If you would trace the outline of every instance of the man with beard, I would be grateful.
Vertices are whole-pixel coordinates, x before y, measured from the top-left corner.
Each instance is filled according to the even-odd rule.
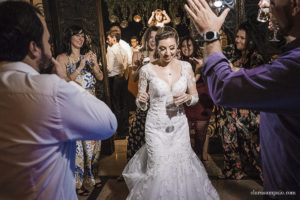
[[[117,125],[116,118],[109,108],[102,102],[73,82],[68,83],[64,80],[65,74],[60,66],[52,57],[49,41],[50,37],[45,21],[40,12],[29,4],[24,2],[9,1],[0,3],[0,164],[1,177],[0,182],[0,199],[57,199],[64,200],[77,199],[75,188],[74,172],[75,140],[100,140],[108,138],[115,132]],[[50,71],[55,74],[40,74]],[[53,67],[52,71],[49,66]]]
[[[206,81],[213,101],[218,105],[232,107],[261,110],[260,127],[260,137],[265,195],[265,199],[300,199],[300,154],[298,154],[300,142],[300,72],[300,0],[270,0],[270,11],[272,15],[272,20],[276,20],[283,32],[287,35],[295,37],[296,39],[283,46],[281,55],[269,64],[265,64],[256,68],[249,70],[242,69],[237,72],[231,71],[229,62],[222,53],[218,33],[230,9],[226,9],[219,17],[214,14],[205,0],[188,0],[189,6],[185,5],[185,9],[191,17],[199,32],[204,35],[204,56],[205,62],[203,72]]]

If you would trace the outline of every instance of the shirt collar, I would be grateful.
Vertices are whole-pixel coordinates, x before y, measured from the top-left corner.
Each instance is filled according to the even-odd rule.
[[[0,62],[0,72],[11,71],[17,71],[26,73],[34,75],[36,75],[41,74],[34,69],[34,68],[29,65],[25,63],[20,61],[21,62]]]
[[[289,43],[283,46],[281,49],[282,52],[286,52],[296,48],[300,47],[300,38],[298,38]]]
[[[118,41],[117,43],[114,44],[110,47],[115,48],[120,45]]]

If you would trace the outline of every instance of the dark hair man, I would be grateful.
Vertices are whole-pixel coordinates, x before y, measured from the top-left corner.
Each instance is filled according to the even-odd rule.
[[[72,82],[68,83],[62,79],[65,75],[60,66],[52,57],[49,42],[50,36],[44,19],[39,11],[28,3],[14,1],[0,2],[0,164],[0,170],[2,174],[0,180],[0,199],[32,199],[51,200],[56,199],[65,200],[76,199],[74,174],[75,140],[101,140],[110,137],[115,131],[117,126],[115,116],[107,106],[79,86]],[[40,74],[48,71],[56,74]],[[49,66],[54,66],[51,71]]]
[[[205,42],[204,49],[205,55],[204,75],[212,98],[215,103],[219,105],[231,107],[256,109],[261,111],[260,126],[260,137],[265,194],[273,193],[265,198],[270,199],[300,199],[300,156],[299,152],[300,138],[300,60],[300,0],[270,0],[270,11],[272,15],[272,20],[276,20],[283,32],[296,38],[296,39],[285,46],[280,56],[269,64],[265,64],[250,70],[246,70],[242,69],[236,72],[230,70],[229,62],[222,53],[221,46],[219,40],[218,33],[230,9],[227,9],[218,17],[214,14],[205,0],[188,0],[189,6],[186,5],[185,8],[191,17],[200,33],[204,35]]]
[[[121,46],[120,41],[120,33],[114,30],[107,32],[107,41],[106,41],[108,45],[106,57],[107,59],[107,68],[109,80],[110,93],[112,105],[112,109],[116,116],[118,121],[118,127],[117,131],[118,135],[118,139],[125,139],[128,134],[128,129],[129,125],[128,118],[129,120],[128,101],[128,91],[127,87],[128,69],[129,66],[128,61],[128,55],[125,49]]]
[[[127,57],[128,61],[127,61],[130,68],[132,64],[132,54],[130,46],[127,42],[121,39],[122,37],[121,30],[119,26],[112,26],[110,29],[111,32],[115,32],[115,31],[119,33],[120,34],[120,38],[118,42],[119,42],[120,46],[127,52]],[[108,45],[108,49],[110,48]]]
[[[141,46],[139,44],[138,38],[136,36],[132,36],[130,40],[131,46],[132,55],[134,52],[139,52],[141,48]]]

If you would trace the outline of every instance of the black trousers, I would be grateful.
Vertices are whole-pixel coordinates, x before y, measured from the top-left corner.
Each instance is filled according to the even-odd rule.
[[[129,134],[129,122],[128,93],[129,93],[128,88],[128,84],[127,80],[123,77],[117,76],[113,76],[115,77],[109,77],[109,80],[110,94],[112,106],[112,110],[116,116],[118,122],[118,126],[117,130],[118,136],[128,136]]]

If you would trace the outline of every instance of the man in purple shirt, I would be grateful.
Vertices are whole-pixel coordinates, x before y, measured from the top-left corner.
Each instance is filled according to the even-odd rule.
[[[270,64],[266,64],[250,70],[242,69],[236,72],[231,71],[229,62],[222,53],[218,32],[220,29],[230,9],[226,9],[218,18],[213,12],[205,0],[188,0],[189,5],[185,5],[185,9],[191,17],[199,32],[203,34],[205,42],[204,47],[204,57],[205,61],[204,74],[213,101],[218,105],[239,108],[244,108],[253,109],[261,111],[260,132],[260,136],[264,182],[264,193],[266,199],[300,199],[300,156],[299,152],[300,146],[300,0],[270,0],[270,11],[272,14],[272,19],[277,21],[283,32],[296,38],[296,39],[284,47],[280,56]]]

